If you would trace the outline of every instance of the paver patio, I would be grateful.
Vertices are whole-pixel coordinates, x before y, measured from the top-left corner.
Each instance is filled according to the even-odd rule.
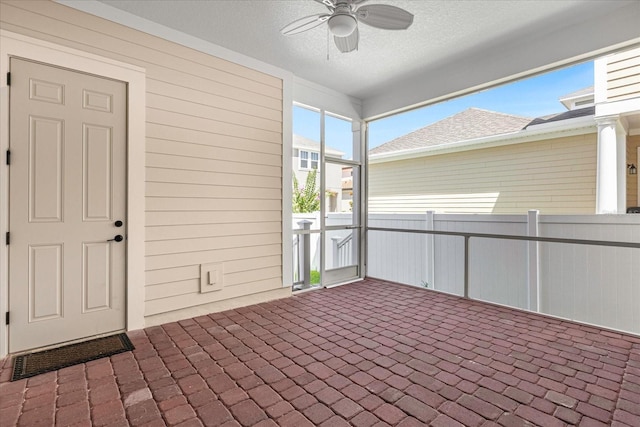
[[[606,330],[378,280],[369,279],[353,284],[301,294],[285,299],[135,331],[129,334],[136,350],[16,382],[9,382],[11,363],[7,358],[0,369],[0,425],[64,425],[299,426],[311,425],[334,426],[432,425],[437,426],[601,425],[640,426],[640,338]]]

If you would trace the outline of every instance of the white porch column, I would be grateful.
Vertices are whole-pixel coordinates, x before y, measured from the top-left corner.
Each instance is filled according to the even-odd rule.
[[[618,134],[617,130],[618,116],[609,116],[596,119],[598,130],[597,153],[596,211],[597,214],[614,214],[619,213],[619,186],[624,186],[624,182],[620,182],[620,178],[618,173],[619,165],[625,162],[625,158],[619,158],[619,152],[618,145],[624,143],[624,141],[618,141]]]
[[[626,130],[619,121],[618,123],[616,135],[617,147],[617,160],[618,196],[617,200],[618,204],[618,212],[616,213],[622,214],[626,213],[627,203],[627,171],[626,134]]]

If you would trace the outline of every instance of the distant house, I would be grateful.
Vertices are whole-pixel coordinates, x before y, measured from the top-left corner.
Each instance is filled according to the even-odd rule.
[[[342,212],[347,212],[352,211],[353,193],[353,167],[342,167]]]
[[[546,117],[528,118],[474,108],[468,109],[388,142],[370,151],[369,188],[369,212],[422,212],[433,210],[443,213],[488,213],[501,214],[522,213],[535,208],[546,214],[593,214],[598,212],[598,128],[594,95],[594,87],[590,87],[567,95],[559,100],[568,110]],[[627,132],[616,132],[626,146],[626,158],[618,161],[618,178],[622,175],[626,194],[626,207],[638,205],[638,175],[628,175],[626,169],[627,164],[637,166],[640,134],[627,128]]]
[[[292,168],[301,188],[305,184],[308,174],[314,170],[318,171],[316,186],[320,189],[320,143],[298,135],[293,135],[293,153],[292,157],[293,161]],[[326,163],[325,195],[326,199],[327,212],[337,212],[341,211],[342,203],[342,166],[330,163]],[[337,149],[326,146],[325,149],[325,156],[329,157],[340,158],[345,154]]]

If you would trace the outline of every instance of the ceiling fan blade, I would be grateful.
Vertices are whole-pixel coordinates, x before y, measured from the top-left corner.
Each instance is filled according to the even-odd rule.
[[[379,4],[375,5],[364,5],[357,9],[356,14],[358,20],[370,26],[377,28],[391,30],[399,30],[406,29],[412,24],[414,16],[405,10],[395,6]]]
[[[331,15],[329,14],[316,14],[299,19],[292,22],[284,27],[280,30],[283,35],[292,35],[300,33],[309,30],[318,26],[328,20]]]
[[[357,26],[356,28],[349,36],[343,37],[334,36],[334,41],[338,49],[343,53],[347,53],[357,49],[358,48],[359,34]]]
[[[324,5],[332,11],[335,9],[335,1],[329,0],[313,0],[316,2]]]

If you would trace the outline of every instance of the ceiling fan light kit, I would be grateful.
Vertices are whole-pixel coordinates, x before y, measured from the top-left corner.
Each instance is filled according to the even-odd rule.
[[[305,17],[292,22],[281,29],[281,33],[285,35],[294,35],[314,28],[326,22],[330,31],[334,36],[334,41],[338,49],[344,53],[350,52],[357,49],[359,40],[358,23],[361,22],[371,27],[388,30],[400,30],[407,29],[413,22],[413,15],[407,11],[395,6],[379,4],[359,6],[367,0],[312,0],[326,6],[330,13],[318,14]]]
[[[356,18],[348,14],[337,14],[328,19],[328,25],[330,30],[332,34],[338,37],[344,37],[348,36],[353,33],[353,32],[357,26]]]

